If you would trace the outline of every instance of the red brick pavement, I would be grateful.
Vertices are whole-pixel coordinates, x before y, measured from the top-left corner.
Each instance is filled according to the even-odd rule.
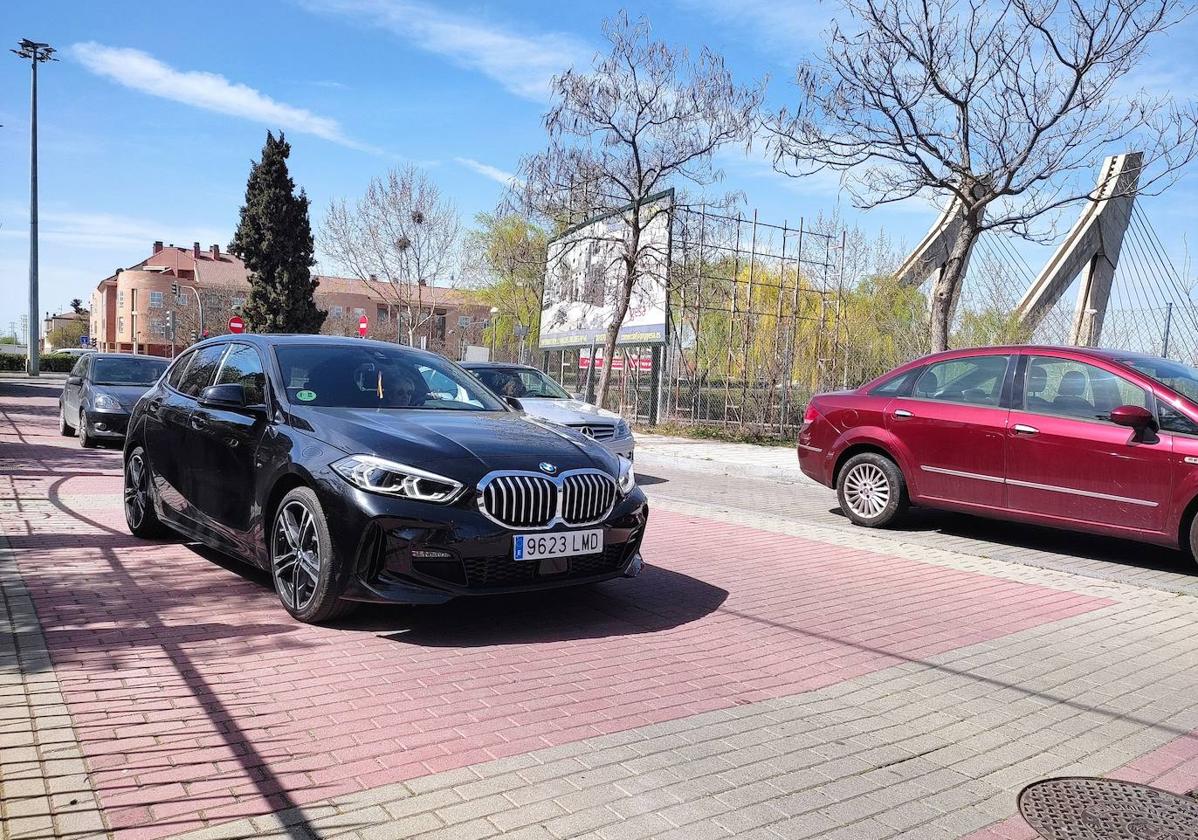
[[[34,435],[1,433],[0,516],[35,603],[106,817],[126,837],[158,837],[217,821],[257,814],[496,758],[739,704],[806,691],[1102,607],[1103,600],[661,511],[654,514],[644,552],[651,565],[640,578],[562,594],[456,602],[443,608],[372,608],[337,627],[317,628],[293,623],[278,605],[264,575],[175,542],[148,545],[126,535],[119,505],[119,453],[81,451],[52,434],[44,411]]]

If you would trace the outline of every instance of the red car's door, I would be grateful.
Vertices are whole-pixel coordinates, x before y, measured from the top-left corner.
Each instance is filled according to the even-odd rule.
[[[1022,388],[1016,388],[1020,403],[1012,410],[1007,438],[1007,502],[1012,509],[1071,522],[1160,533],[1168,521],[1172,476],[1172,440],[1170,435],[1138,435],[1128,428],[1111,423],[1107,416],[1114,407],[1131,404],[1153,409],[1151,393],[1127,378],[1101,366],[1064,357],[1042,354],[1027,357]]]
[[[1011,355],[988,354],[953,358],[930,365],[914,384],[911,396],[895,398],[886,408],[886,424],[906,448],[910,460],[907,478],[915,497],[956,505],[992,508],[1005,506],[1004,439],[1009,411],[1003,403],[1004,389],[1008,379]]]

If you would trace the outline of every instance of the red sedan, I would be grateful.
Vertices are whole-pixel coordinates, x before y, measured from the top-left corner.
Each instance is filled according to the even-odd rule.
[[[893,523],[910,504],[1105,534],[1198,551],[1198,369],[1160,358],[1127,352],[1081,348],[1019,346],[950,351],[915,360],[855,390],[818,395],[809,403],[798,440],[799,463],[806,474],[837,491],[840,507],[854,523],[873,528]]]

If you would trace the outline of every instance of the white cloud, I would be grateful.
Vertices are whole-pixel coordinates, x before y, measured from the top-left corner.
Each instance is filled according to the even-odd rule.
[[[341,145],[369,151],[373,150],[347,137],[336,120],[315,114],[305,109],[279,102],[257,90],[241,83],[235,83],[218,74],[202,71],[180,71],[138,49],[111,47],[93,42],[73,44],[70,50],[72,56],[91,72],[134,90],[211,111],[250,120],[290,131],[314,135]]]
[[[504,186],[511,186],[519,183],[519,179],[514,174],[470,158],[457,157],[454,160],[461,165]]]
[[[594,52],[583,41],[564,33],[521,34],[476,18],[448,13],[428,4],[407,0],[300,0],[307,7],[315,11],[345,15],[386,30],[423,50],[447,57],[460,66],[476,70],[497,81],[511,93],[536,101],[544,101],[548,96],[550,79],[576,64],[588,62]]]

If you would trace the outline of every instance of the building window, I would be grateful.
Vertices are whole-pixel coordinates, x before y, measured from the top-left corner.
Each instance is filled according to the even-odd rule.
[[[458,318],[458,324],[459,328],[463,328],[471,326],[472,321],[471,317],[466,315],[460,315]]]
[[[353,314],[358,317],[366,316],[366,310],[363,308],[353,308]]]
[[[164,307],[164,293],[160,291],[149,291],[149,307],[152,309],[159,309]]]
[[[232,308],[236,310],[244,306],[246,299],[245,297],[233,297],[231,303]]]
[[[118,309],[123,308],[125,295],[124,294],[124,290],[118,290],[117,295],[117,305]]]
[[[117,328],[119,333],[123,333],[125,330],[125,320],[123,316],[118,316],[118,324]]]
[[[343,306],[337,305],[333,305],[330,310],[330,317],[339,318],[343,316],[344,312]]]
[[[150,326],[152,334],[161,338],[165,338],[166,334],[165,323],[163,319],[159,318],[152,318],[150,322]]]
[[[433,330],[433,338],[439,341],[444,341],[446,334],[446,315],[442,310],[435,314]]]

